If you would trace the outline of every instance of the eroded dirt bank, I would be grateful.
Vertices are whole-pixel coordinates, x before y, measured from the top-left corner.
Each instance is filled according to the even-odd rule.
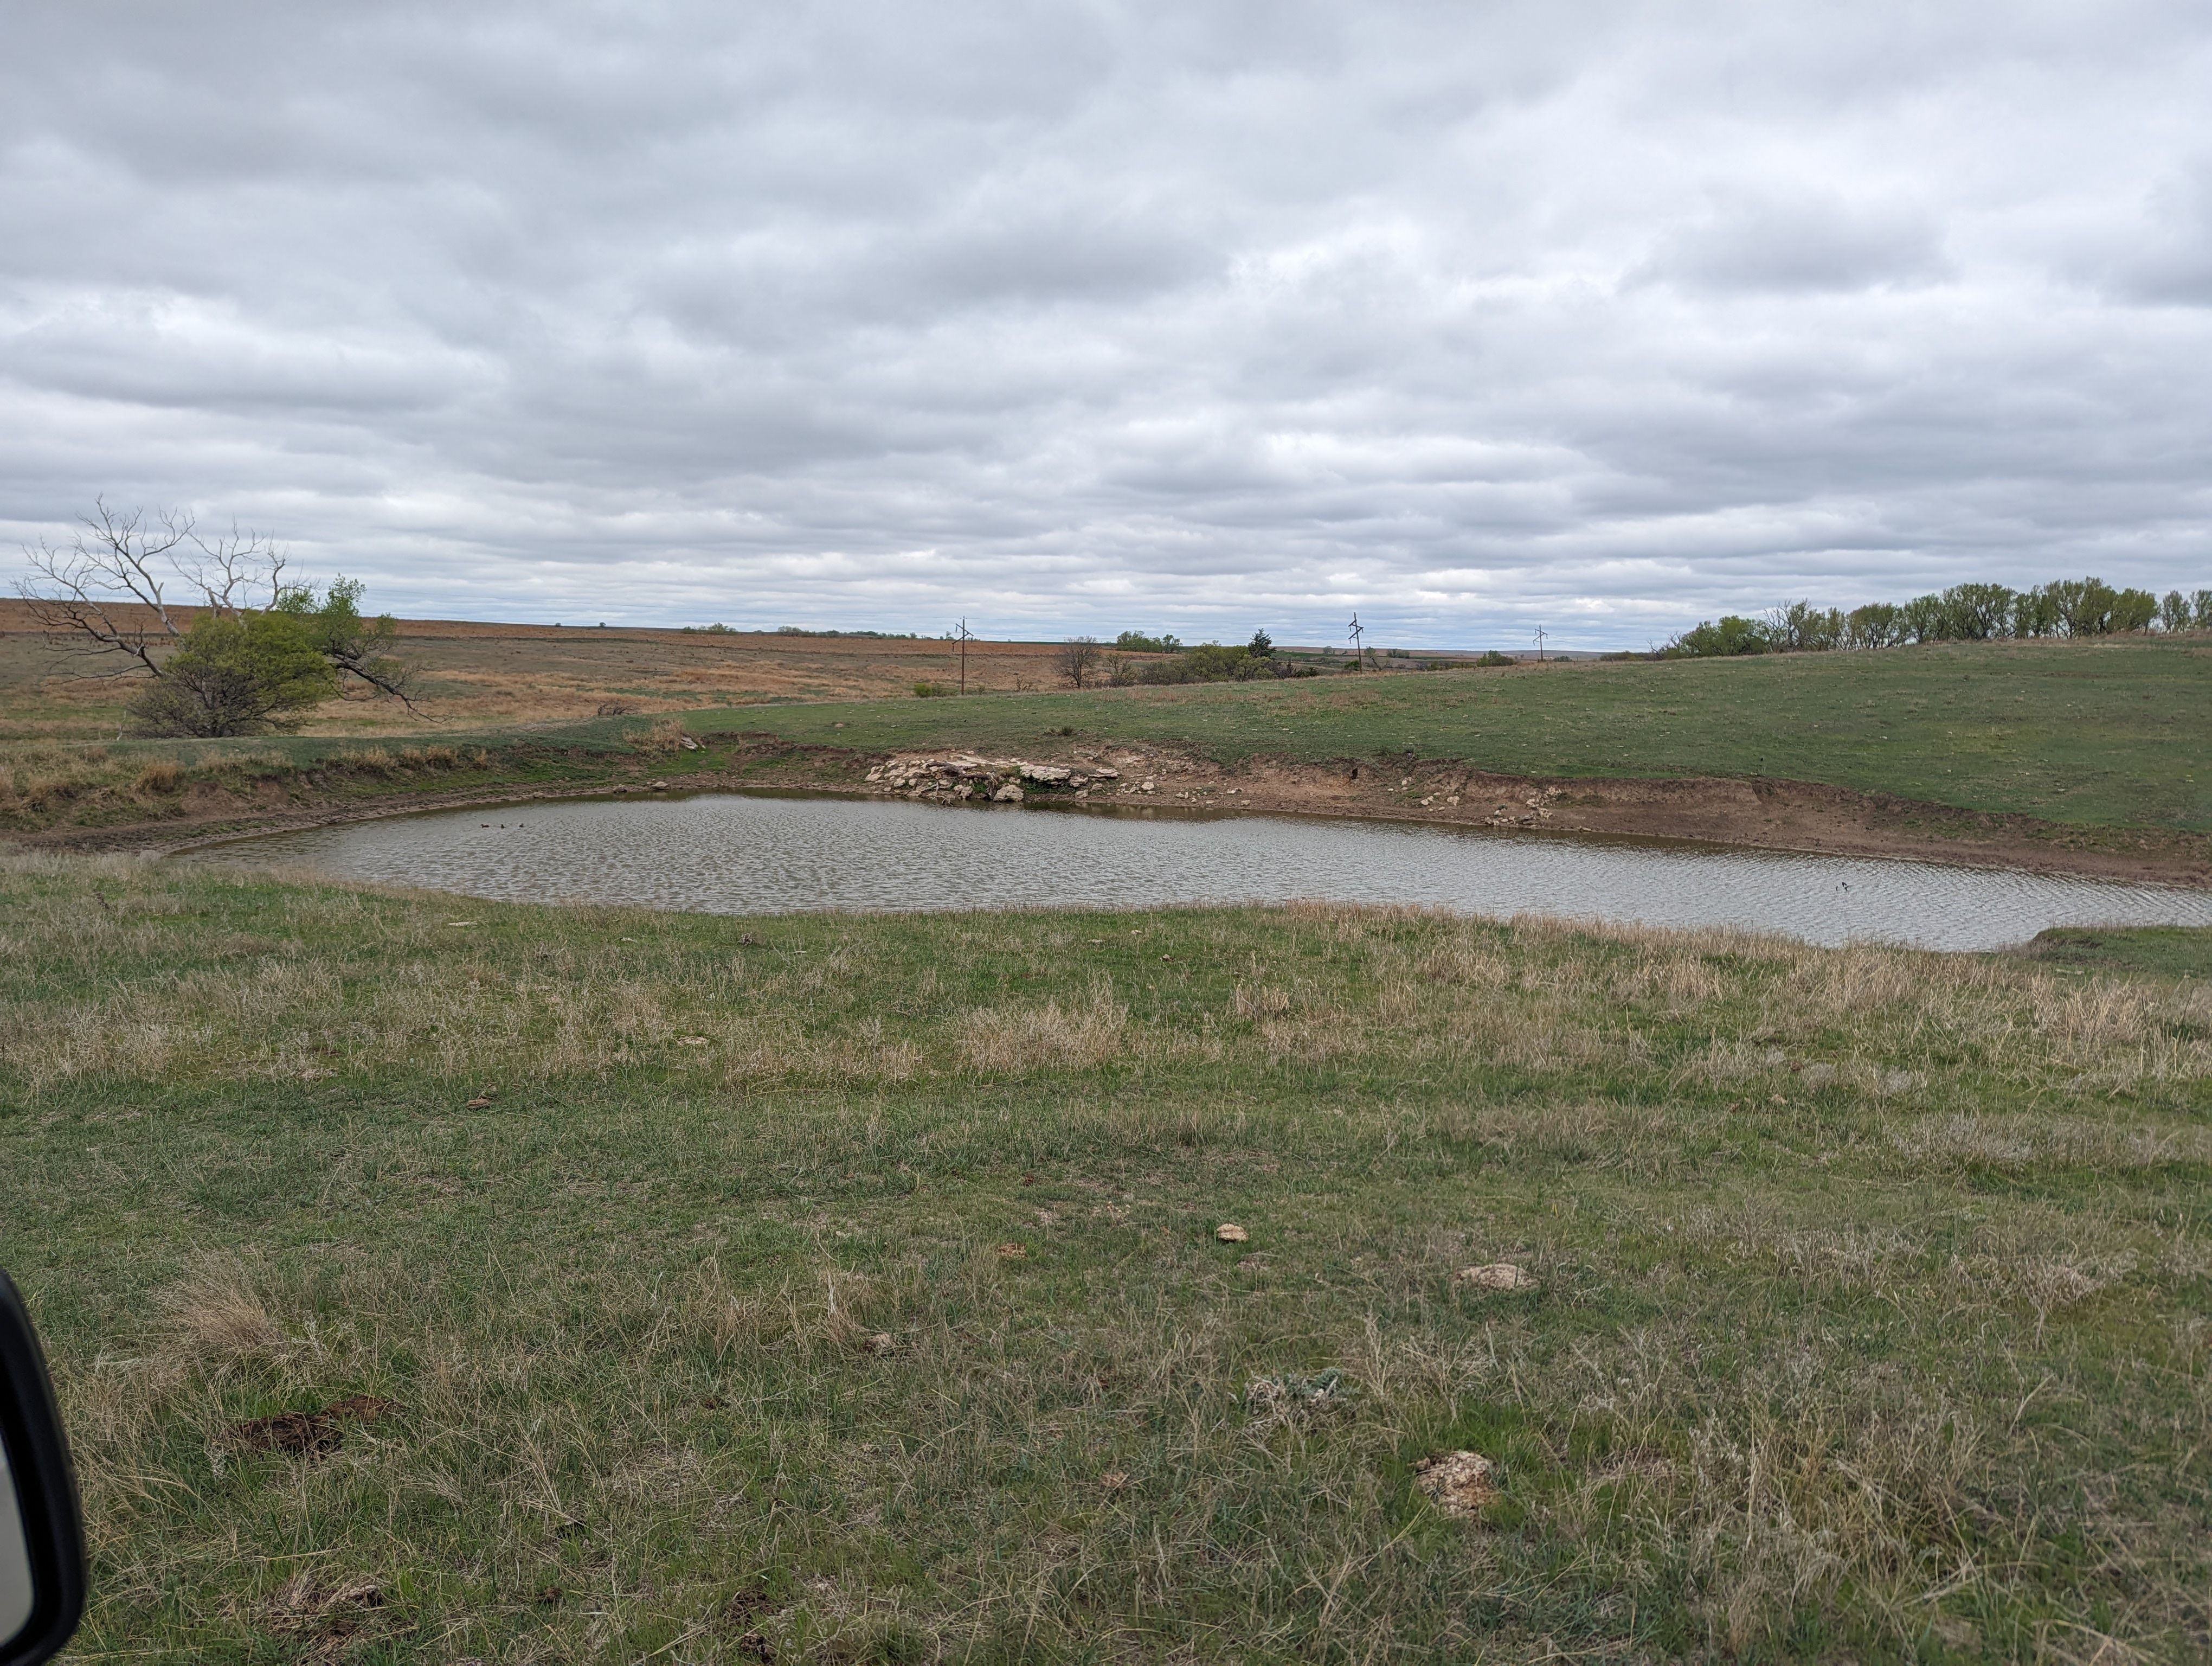
[[[1024,785],[1028,798],[1425,821],[1550,832],[1637,836],[1838,854],[1885,856],[2199,885],[2212,885],[2212,837],[2160,829],[2078,828],[2021,817],[1991,815],[1802,781],[1707,778],[1660,780],[1527,777],[1487,773],[1450,760],[1347,760],[1316,765],[1256,758],[1230,767],[1166,747],[1081,747],[1037,759],[1075,770],[1070,782]],[[913,766],[963,757],[944,751],[889,755],[893,779],[865,783],[866,790],[926,798],[950,797],[945,786],[916,776]],[[1110,778],[1083,775],[1085,765],[1111,769]]]
[[[1156,745],[1092,745],[1046,742],[1021,755],[1048,778],[1019,780],[1025,800],[1370,818],[1567,833],[1638,836],[1827,854],[1908,858],[2124,879],[2212,885],[2212,836],[2167,829],[2081,827],[1968,811],[1801,781],[1705,778],[1661,780],[1524,777],[1492,774],[1446,760],[1374,759],[1306,764],[1255,757],[1229,767],[1183,750]],[[444,808],[605,794],[778,787],[945,801],[990,798],[954,765],[987,761],[951,749],[890,752],[793,746],[768,736],[720,737],[702,752],[654,760],[610,757],[605,774],[586,783],[461,787],[337,800],[312,788],[178,806],[162,819],[15,836],[21,848],[173,852],[255,832],[331,824]]]

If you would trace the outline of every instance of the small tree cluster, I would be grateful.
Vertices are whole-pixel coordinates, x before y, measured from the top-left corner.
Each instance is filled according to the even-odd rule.
[[[1318,668],[1276,655],[1270,635],[1263,629],[1255,631],[1250,641],[1242,646],[1207,642],[1187,648],[1177,643],[1170,658],[1140,660],[1117,655],[1109,660],[1105,668],[1106,680],[1118,686],[1255,680],[1271,677],[1279,678],[1319,675]]]
[[[2162,599],[2142,588],[2117,588],[2093,577],[2058,581],[2021,592],[1990,582],[1961,584],[1900,604],[1873,603],[1850,611],[1821,610],[1802,599],[1756,619],[1731,615],[1702,623],[1672,640],[1662,653],[1673,657],[1715,657],[1755,654],[1882,648],[1936,641],[1978,641],[2001,638],[2084,637],[2154,629],[2170,632],[2212,629],[2212,589],[2169,593]]]
[[[1081,636],[1066,641],[1054,653],[1054,666],[1060,677],[1071,687],[1080,690],[1089,682],[1096,680],[1096,674],[1103,656],[1103,650],[1094,637]]]
[[[286,558],[271,542],[251,532],[204,538],[191,516],[161,512],[149,523],[139,514],[112,510],[102,500],[69,546],[40,545],[25,551],[33,575],[21,593],[52,638],[145,681],[127,703],[136,727],[146,734],[216,738],[262,733],[292,725],[296,714],[356,685],[409,704],[406,667],[387,652],[397,629],[390,617],[366,621],[358,609],[362,584],[340,578],[319,597],[311,586],[286,581]],[[191,599],[172,599],[180,588]]]

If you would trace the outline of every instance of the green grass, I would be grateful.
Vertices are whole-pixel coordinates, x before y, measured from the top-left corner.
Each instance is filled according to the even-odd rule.
[[[2093,642],[1944,644],[1885,652],[1570,666],[1545,670],[1474,671],[932,701],[892,701],[690,714],[695,730],[756,729],[803,741],[866,747],[967,745],[1006,751],[1034,748],[1065,725],[1090,739],[1192,743],[1224,763],[1262,754],[1306,761],[1403,754],[1457,760],[1503,773],[1575,776],[1768,775],[2072,824],[2212,829],[2212,640],[2186,637]]]
[[[2112,969],[1317,909],[751,920],[497,906],[125,863],[13,859],[0,867],[0,1251],[45,1329],[80,1458],[95,1560],[84,1659],[1357,1661],[1462,1659],[2183,1660],[2212,1649],[2212,1000],[2202,981]],[[393,1403],[320,1456],[251,1450],[235,1426],[363,1393]],[[1423,1455],[1460,1447],[1500,1462],[1502,1498],[1474,1522],[1443,1518],[1412,1484]],[[1244,1398],[1255,1378],[1335,1370],[1352,1389],[1346,1412],[1269,1425]],[[1504,1260],[1530,1268],[1538,1288],[1480,1295],[1454,1272]]]
[[[2118,929],[2102,927],[2051,927],[2040,932],[2025,949],[2034,958],[2073,968],[2092,967],[2183,979],[2212,979],[2212,933],[2191,928],[2148,927]]]
[[[867,753],[903,747],[975,746],[996,753],[1035,754],[1104,740],[1192,746],[1228,765],[1261,755],[1311,763],[1346,758],[1451,759],[1502,773],[1556,776],[1774,776],[2085,828],[2212,830],[2212,639],[2187,637],[2094,642],[1948,644],[1887,652],[1346,677],[1278,682],[917,700],[762,704],[692,711],[675,720],[708,739],[756,735]],[[637,773],[636,740],[652,721],[631,716],[555,727],[374,740],[285,736],[221,742],[18,743],[0,751],[0,831],[130,825],[185,814],[185,800],[135,785],[149,762],[173,759],[200,781],[240,797],[288,795],[303,804],[485,787],[586,786]],[[353,769],[364,751],[394,757],[436,747],[479,758],[468,781],[441,768]],[[655,753],[650,767],[672,777],[720,764],[702,753]],[[271,806],[240,802],[240,816]]]

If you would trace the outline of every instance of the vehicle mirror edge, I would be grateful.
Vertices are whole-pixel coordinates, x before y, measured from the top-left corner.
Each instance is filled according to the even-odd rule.
[[[15,1635],[0,1639],[0,1666],[39,1666],[66,1646],[82,1619],[87,1592],[85,1545],[80,1499],[64,1432],[45,1357],[18,1290],[4,1271],[0,1271],[0,1439],[23,1527],[24,1547],[31,1577],[33,1602],[27,1619]]]

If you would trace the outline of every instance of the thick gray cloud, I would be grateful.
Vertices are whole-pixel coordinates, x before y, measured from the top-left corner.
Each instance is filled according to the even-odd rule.
[[[0,66],[0,536],[52,533],[92,499],[189,506],[281,533],[310,569],[364,576],[381,605],[467,616],[941,629],[960,612],[996,631],[1173,629],[1331,639],[1354,607],[1390,641],[1520,642],[1535,622],[1583,646],[1638,645],[1718,609],[1903,594],[1972,576],[2212,585],[2212,18],[2187,0],[2063,5],[1299,4],[743,7],[11,4]]]

